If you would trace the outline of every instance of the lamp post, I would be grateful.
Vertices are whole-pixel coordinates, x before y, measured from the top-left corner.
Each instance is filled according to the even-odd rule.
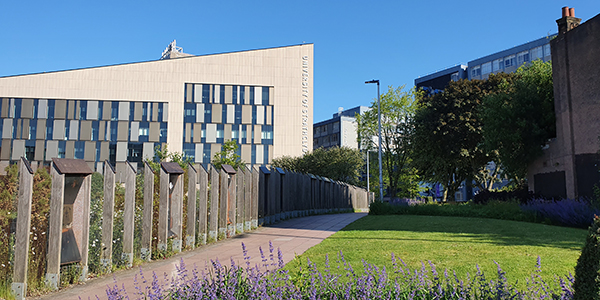
[[[378,111],[378,154],[379,174],[379,181],[380,197],[380,201],[383,202],[383,186],[382,169],[381,138],[381,122],[380,99],[380,90],[379,88],[380,84],[379,80],[373,80],[369,81],[365,81],[365,84],[377,83],[377,91],[378,99],[377,97]]]

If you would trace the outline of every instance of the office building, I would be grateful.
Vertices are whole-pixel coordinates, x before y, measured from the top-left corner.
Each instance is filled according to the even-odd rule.
[[[354,108],[345,110],[342,107],[337,113],[333,114],[333,118],[313,124],[313,148],[315,149],[319,148],[342,147],[347,147],[355,149],[359,149],[357,139],[357,124],[355,116],[357,114],[362,114],[370,109],[364,106],[359,106]]]
[[[284,155],[297,156],[312,149],[313,67],[313,44],[308,44],[198,56],[187,54],[173,42],[163,53],[160,60],[34,74],[0,77],[0,134],[0,168],[24,156],[36,166],[49,163],[53,157],[85,159],[93,170],[101,171],[104,160],[108,160],[120,170],[127,161],[139,166],[143,159],[154,157],[154,147],[168,145],[169,152],[182,152],[195,163],[208,164],[224,142],[233,138],[240,145],[239,154],[247,164],[267,165],[273,158]]]

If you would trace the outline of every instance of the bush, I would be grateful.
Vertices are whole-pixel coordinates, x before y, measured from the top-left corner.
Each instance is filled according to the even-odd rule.
[[[549,286],[539,274],[541,266],[538,258],[537,268],[524,290],[519,290],[513,285],[509,283],[504,271],[498,266],[496,276],[490,280],[478,267],[472,278],[465,280],[459,280],[456,275],[447,270],[439,274],[434,263],[423,264],[421,269],[410,270],[403,261],[392,256],[392,266],[389,270],[364,262],[362,270],[355,271],[340,252],[338,256],[338,266],[331,268],[327,256],[323,273],[309,259],[305,264],[297,260],[297,265],[291,273],[284,269],[281,250],[274,254],[274,248],[270,245],[268,258],[261,252],[262,264],[252,267],[242,242],[245,266],[239,266],[232,260],[229,266],[222,265],[218,260],[212,262],[212,268],[206,272],[200,272],[195,269],[189,272],[182,259],[173,278],[162,280],[154,273],[151,279],[146,279],[141,271],[137,281],[134,299],[570,299],[572,295],[572,277],[557,278],[556,289]],[[116,281],[114,287],[107,289],[108,299],[123,299],[128,292]]]
[[[529,192],[526,186],[525,187],[513,190],[507,190],[495,191],[483,190],[476,194],[473,198],[473,202],[477,204],[485,204],[489,202],[494,200],[499,201],[511,201],[516,199],[522,204],[526,203],[530,200],[535,198],[535,195],[531,192]]]
[[[539,199],[529,201],[525,204],[521,205],[522,209],[536,214],[538,219],[552,224],[571,227],[582,228],[588,228],[594,219],[594,215],[600,215],[600,209],[596,208],[589,201],[581,199],[577,200],[569,199],[563,199],[558,201]]]
[[[580,257],[575,268],[575,280],[573,284],[574,295],[573,299],[578,300],[595,300],[600,299],[600,245],[600,217],[595,216],[592,226],[589,229],[588,235]]]

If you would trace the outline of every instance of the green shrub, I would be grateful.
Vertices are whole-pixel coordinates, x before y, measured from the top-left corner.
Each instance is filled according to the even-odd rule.
[[[573,285],[574,295],[574,300],[595,300],[600,299],[600,237],[600,217],[595,216],[592,226],[589,229],[587,238],[580,257],[575,268],[575,280]]]

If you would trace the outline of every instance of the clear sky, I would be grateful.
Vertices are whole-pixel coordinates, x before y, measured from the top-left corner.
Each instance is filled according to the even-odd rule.
[[[284,1],[126,1],[14,1],[2,0],[0,7],[0,76],[5,76],[154,60],[158,59],[167,45],[175,38],[186,53],[200,55],[310,43],[314,43],[314,122],[332,117],[339,107],[350,108],[360,105],[368,106],[376,96],[376,85],[364,85],[365,80],[379,79],[384,93],[388,85],[413,87],[415,78],[509,48],[557,32],[555,20],[561,18],[561,6],[575,7],[575,15],[584,22],[600,13],[600,0],[557,1],[553,0],[457,1],[347,1],[310,0]]]

